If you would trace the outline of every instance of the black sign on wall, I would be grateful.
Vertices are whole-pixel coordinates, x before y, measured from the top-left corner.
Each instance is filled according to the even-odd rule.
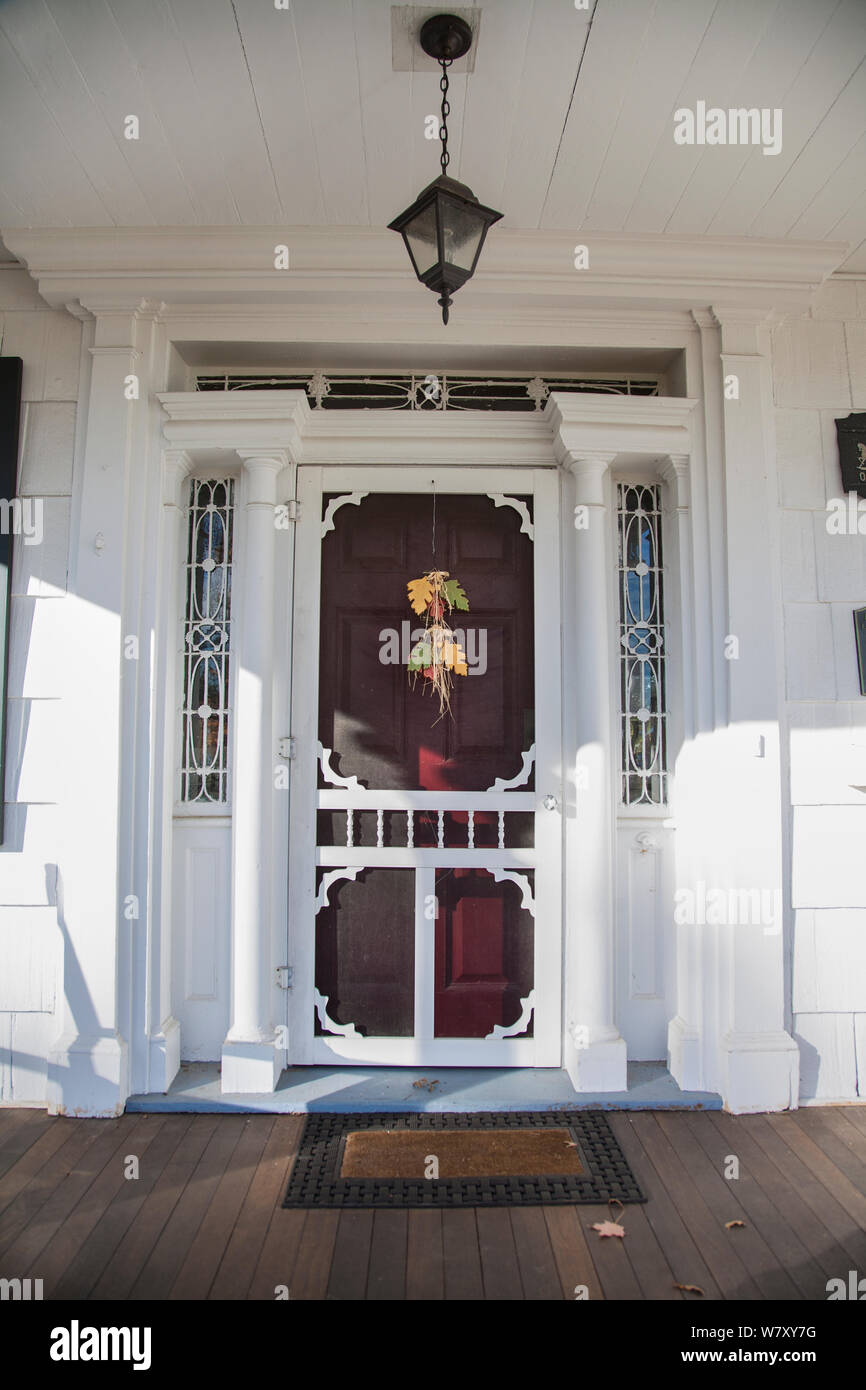
[[[852,413],[847,418],[835,420],[837,434],[843,489],[845,493],[854,492],[862,497],[866,497],[866,413]]]
[[[20,410],[23,365],[21,357],[0,358],[0,845],[4,838],[6,747],[6,726],[10,613],[11,604],[13,536],[16,518],[20,516],[20,507],[11,505],[16,497]]]
[[[861,695],[866,695],[866,607],[853,610],[860,690]]]

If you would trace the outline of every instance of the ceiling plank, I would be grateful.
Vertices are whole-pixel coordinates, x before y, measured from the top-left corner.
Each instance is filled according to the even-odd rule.
[[[686,8],[666,0],[656,10],[632,69],[632,80],[627,87],[605,158],[583,221],[585,230],[621,230],[625,224],[633,198],[659,141],[665,136],[670,139],[672,155],[679,149],[672,141],[672,93],[680,86],[693,62],[718,0],[691,0]]]
[[[515,100],[525,62],[534,6],[518,0],[505,0],[494,7],[485,7],[473,72],[467,79],[462,124],[463,137],[459,163],[459,178],[470,186],[483,203],[505,212],[505,183],[510,143],[517,114]]]
[[[114,145],[145,199],[149,212],[147,220],[161,224],[194,222],[196,213],[149,91],[131,57],[105,0],[76,0],[74,7],[57,0],[47,0],[47,8],[86,88],[78,109],[64,107],[63,122],[93,181],[98,175],[97,165]],[[81,112],[92,112],[107,128],[109,138],[106,142],[100,125],[92,121],[91,130],[104,137],[97,143],[80,129]],[[139,139],[124,138],[124,123],[129,114],[139,118]],[[50,103],[53,98],[53,87],[45,82],[45,98]]]
[[[725,72],[718,72],[713,83],[702,95],[710,106],[719,106],[724,109],[757,106],[778,107],[829,23],[830,12],[827,5],[803,5],[801,0],[783,0],[741,74],[731,83]],[[763,180],[763,199],[771,192],[779,179],[768,166],[776,165],[781,156],[766,156],[748,146],[703,146],[693,171],[664,228],[668,232],[687,235],[706,232],[717,211],[724,206],[732,188],[750,160],[757,161],[757,176]],[[787,134],[783,115],[783,141]]]
[[[669,112],[652,157],[645,171],[625,223],[625,229],[631,233],[661,233],[706,151],[702,146],[675,145],[673,113],[681,108],[695,109],[697,100],[706,100],[724,80],[726,95],[737,87],[758,43],[768,26],[779,0],[727,0],[717,5],[689,72],[669,106]]]
[[[21,205],[25,220],[46,225],[112,225],[125,206],[131,205],[146,224],[153,220],[143,196],[81,76],[48,10],[40,3],[27,5],[21,0],[14,0],[0,9],[0,31],[4,34],[0,62],[0,141],[4,182],[9,193],[14,182],[21,192],[11,195]],[[43,178],[48,186],[44,200],[39,192]]]
[[[234,13],[230,0],[167,0],[195,82],[195,98],[200,104],[201,117],[216,148],[220,151],[225,174],[241,224],[268,225],[284,220],[276,183]],[[275,11],[275,21],[283,21],[286,16]]]
[[[840,210],[848,206],[849,213],[866,192],[866,134],[864,134],[849,151],[789,230],[789,235],[797,238],[814,239],[831,238],[832,228],[840,222]],[[861,231],[866,235],[866,217]]]
[[[774,237],[787,234],[802,212],[826,183],[829,175],[843,162],[866,128],[866,61],[853,76],[815,129],[802,150],[752,224],[750,230],[753,235]],[[866,185],[862,182],[852,190],[851,203]]]
[[[366,164],[359,92],[359,80],[351,0],[292,0],[292,13],[299,46],[301,63],[323,198],[325,224],[369,225]]]
[[[308,106],[293,10],[276,10],[273,5],[263,6],[260,0],[233,0],[244,49],[252,78],[266,143],[285,219],[291,225],[316,225],[325,222],[324,203],[315,148],[313,127]]]
[[[363,142],[366,160],[369,221],[372,226],[384,226],[415,198],[422,185],[414,186],[412,175],[412,151],[417,150],[420,162],[429,172],[428,182],[435,176],[434,153],[440,146],[425,139],[423,114],[416,114],[413,105],[413,90],[426,102],[427,73],[393,72],[390,8],[377,0],[354,0],[353,11]]]
[[[772,59],[764,67],[764,80],[755,86],[754,104],[760,107],[779,108],[783,110],[783,148],[777,156],[764,156],[760,150],[751,150],[739,176],[707,228],[713,234],[726,235],[734,228],[751,233],[761,209],[777,188],[810,139],[814,130],[860,64],[866,44],[866,4],[861,0],[845,0],[832,16],[794,81],[780,91],[774,80]]]
[[[137,0],[107,0],[125,44],[144,80],[176,162],[182,173],[197,222],[212,225],[230,225],[239,222],[239,213],[229,188],[218,142],[202,108],[192,68],[166,0],[150,0],[146,7]]]
[[[535,0],[521,77],[511,96],[513,112],[504,181],[497,205],[506,211],[505,225],[517,228],[537,228],[557,157],[557,152],[589,32],[591,12],[575,10],[557,0]]]
[[[595,10],[589,31],[577,86],[566,123],[547,195],[541,212],[540,227],[547,229],[579,229],[582,225],[599,175],[603,166],[623,101],[633,80],[633,69],[647,30],[653,25],[657,3],[647,4],[647,0],[605,0]]]

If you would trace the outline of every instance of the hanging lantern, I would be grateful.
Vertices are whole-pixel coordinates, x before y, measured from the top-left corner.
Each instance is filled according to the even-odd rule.
[[[469,187],[449,177],[446,172],[450,158],[447,147],[448,85],[448,69],[451,63],[468,51],[473,36],[467,23],[454,15],[438,15],[426,21],[420,32],[420,43],[425,52],[439,62],[442,68],[440,87],[442,91],[440,138],[442,144],[441,175],[425,188],[412,205],[390,223],[388,228],[401,233],[418,279],[428,288],[438,293],[444,323],[448,324],[451,295],[473,275],[489,227],[504,215],[482,205]]]

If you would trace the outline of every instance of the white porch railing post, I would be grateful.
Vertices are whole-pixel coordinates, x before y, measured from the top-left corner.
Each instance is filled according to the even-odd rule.
[[[272,935],[271,900],[274,733],[273,722],[273,675],[277,478],[289,462],[286,451],[252,452],[237,450],[243,461],[244,487],[243,589],[236,659],[232,808],[232,953],[231,1024],[222,1049],[222,1092],[268,1092],[274,1089],[281,1070],[282,1056],[272,1019],[271,944]]]

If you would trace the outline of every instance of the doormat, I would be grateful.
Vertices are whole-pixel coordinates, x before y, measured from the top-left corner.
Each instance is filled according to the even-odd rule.
[[[541,1112],[308,1114],[283,1207],[376,1208],[495,1207],[517,1205],[605,1204],[614,1199],[626,1204],[646,1201],[603,1112]]]

